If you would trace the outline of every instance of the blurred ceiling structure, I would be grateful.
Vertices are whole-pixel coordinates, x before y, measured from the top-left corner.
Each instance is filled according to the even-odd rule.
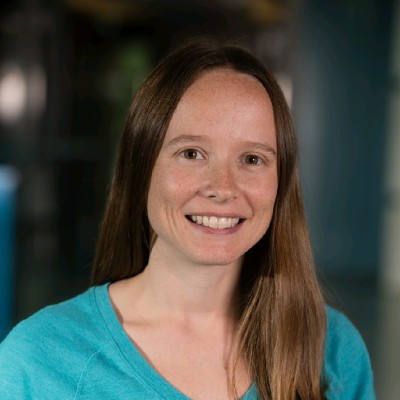
[[[164,12],[168,9],[173,10],[180,10],[223,9],[228,12],[240,13],[241,16],[256,24],[271,24],[284,22],[288,20],[290,2],[286,0],[220,0],[210,1],[188,0],[176,0],[167,2],[159,0],[62,0],[67,7],[74,11],[105,20],[112,21],[134,21],[136,19],[154,15],[154,13]]]

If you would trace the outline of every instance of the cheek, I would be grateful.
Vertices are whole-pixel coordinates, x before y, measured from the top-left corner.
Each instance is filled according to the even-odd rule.
[[[257,210],[264,211],[268,211],[273,209],[275,202],[277,194],[277,183],[276,179],[269,179],[266,184],[259,183],[261,184],[255,186],[252,192],[252,201],[253,205]]]
[[[157,163],[153,170],[151,177],[150,185],[148,194],[147,203],[147,209],[148,215],[151,225],[153,221],[159,220],[158,213],[159,213],[162,201],[162,194],[163,188],[159,185],[161,185],[163,181],[162,177],[160,173],[160,168],[158,168]]]
[[[155,204],[162,209],[166,209],[170,206],[178,205],[188,194],[190,190],[190,180],[186,174],[180,173],[176,170],[159,165],[154,169],[151,180],[148,201],[149,213]]]
[[[268,186],[258,191],[255,195],[253,199],[253,205],[255,212],[255,223],[257,227],[256,229],[258,233],[257,234],[256,242],[258,242],[268,229],[272,220],[276,198],[277,192],[277,187],[269,185]]]

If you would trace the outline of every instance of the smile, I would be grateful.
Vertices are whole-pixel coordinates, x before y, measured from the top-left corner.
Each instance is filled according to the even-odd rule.
[[[228,217],[224,217],[220,218],[213,216],[189,216],[189,219],[195,223],[208,227],[215,229],[224,229],[231,228],[235,226],[239,223],[239,218]]]

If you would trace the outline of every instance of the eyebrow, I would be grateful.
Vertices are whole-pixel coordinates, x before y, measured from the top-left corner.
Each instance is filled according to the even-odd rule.
[[[251,147],[257,148],[264,151],[271,153],[274,155],[278,154],[277,153],[276,150],[272,147],[270,145],[258,142],[248,141],[244,142],[244,145],[247,145]]]
[[[173,145],[184,143],[193,142],[197,141],[198,142],[205,142],[209,139],[204,136],[200,135],[189,135],[183,134],[178,136],[166,143],[166,147],[175,146]],[[262,150],[271,153],[275,156],[277,154],[276,150],[272,147],[270,145],[258,142],[250,141],[243,142],[243,146],[248,146]]]
[[[197,135],[190,135],[182,134],[169,141],[170,142],[166,143],[166,147],[167,147],[182,143],[198,141],[196,142],[203,142],[207,141],[206,137],[205,136]]]

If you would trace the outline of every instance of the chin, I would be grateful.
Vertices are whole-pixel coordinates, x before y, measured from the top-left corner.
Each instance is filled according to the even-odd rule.
[[[243,256],[235,256],[229,255],[223,256],[225,255],[219,255],[218,257],[212,256],[214,257],[209,257],[199,256],[195,257],[192,259],[194,263],[196,263],[210,266],[214,265],[216,266],[220,265],[221,266],[225,266],[234,264],[241,263],[243,259]]]

